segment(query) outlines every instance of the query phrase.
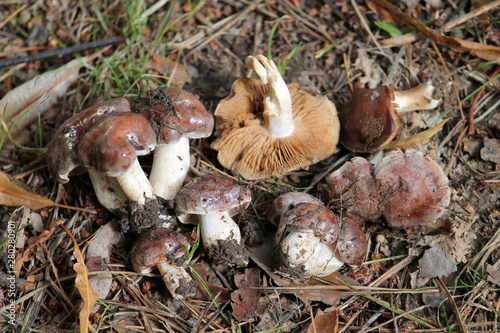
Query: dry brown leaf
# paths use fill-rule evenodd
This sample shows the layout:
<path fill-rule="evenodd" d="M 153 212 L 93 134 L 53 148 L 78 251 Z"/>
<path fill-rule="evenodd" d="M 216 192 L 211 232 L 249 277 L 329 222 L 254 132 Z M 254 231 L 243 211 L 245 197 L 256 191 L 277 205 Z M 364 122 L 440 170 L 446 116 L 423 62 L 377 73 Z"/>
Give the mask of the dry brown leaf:
<path fill-rule="evenodd" d="M 73 268 L 77 274 L 75 281 L 75 283 L 79 291 L 84 303 L 79 315 L 80 321 L 80 332 L 88 332 L 90 327 L 89 318 L 92 309 L 94 305 L 98 300 L 98 296 L 92 289 L 89 283 L 88 270 L 84 262 L 83 254 L 79 248 L 78 244 L 76 240 L 69 230 L 63 225 L 60 227 L 62 227 L 72 240 L 74 245 L 74 250 L 73 254 L 77 261 L 78 262 L 74 264 Z"/>
<path fill-rule="evenodd" d="M 59 219 L 51 222 L 49 229 L 44 231 L 37 237 L 33 240 L 25 251 L 20 255 L 16 259 L 15 267 L 14 271 L 16 276 L 18 277 L 22 266 L 27 257 L 31 254 L 33 249 L 39 244 L 46 241 L 54 232 L 58 226 L 62 225 L 65 221 Z"/>
<path fill-rule="evenodd" d="M 82 66 L 82 62 L 87 61 L 87 58 L 73 60 L 58 69 L 47 72 L 40 75 L 9 91 L 0 101 L 0 111 L 5 122 L 2 127 L 7 126 L 12 137 L 16 137 L 22 129 L 32 122 L 37 119 L 39 113 L 43 113 L 55 103 L 57 99 L 65 94 L 68 88 L 78 77 L 79 70 Z M 4 132 L 0 128 L 0 134 Z"/>
<path fill-rule="evenodd" d="M 233 313 L 232 313 L 235 318 L 240 321 L 245 321 L 263 314 L 264 310 L 264 304 L 259 304 L 260 296 L 260 292 L 257 288 L 261 286 L 259 270 L 256 268 L 245 269 L 245 274 L 239 273 L 234 276 L 235 285 L 239 288 L 231 294 Z"/>
<path fill-rule="evenodd" d="M 38 195 L 25 190 L 13 182 L 8 175 L 0 171 L 0 204 L 10 206 L 26 206 L 33 210 L 40 209 L 47 206 L 53 206 L 54 202 L 48 199 L 42 197 Z"/>
<path fill-rule="evenodd" d="M 192 80 L 191 76 L 185 66 L 166 57 L 156 54 L 147 61 L 147 67 L 153 69 L 162 74 L 169 77 L 170 84 L 179 87 L 183 87 L 186 83 L 190 83 Z"/>
<path fill-rule="evenodd" d="M 396 6 L 384 0 L 368 0 L 382 9 L 388 11 L 393 19 L 398 22 L 411 26 L 415 28 L 428 38 L 440 43 L 448 47 L 457 52 L 468 52 L 473 55 L 486 60 L 493 61 L 500 61 L 500 47 L 473 42 L 452 37 L 444 36 L 436 32 L 414 19 L 409 15 L 403 12 Z"/>
<path fill-rule="evenodd" d="M 338 308 L 335 306 L 329 308 L 324 311 L 318 310 L 314 318 L 308 328 L 306 333 L 314 333 L 318 332 L 327 333 L 334 333 L 338 332 Z"/>

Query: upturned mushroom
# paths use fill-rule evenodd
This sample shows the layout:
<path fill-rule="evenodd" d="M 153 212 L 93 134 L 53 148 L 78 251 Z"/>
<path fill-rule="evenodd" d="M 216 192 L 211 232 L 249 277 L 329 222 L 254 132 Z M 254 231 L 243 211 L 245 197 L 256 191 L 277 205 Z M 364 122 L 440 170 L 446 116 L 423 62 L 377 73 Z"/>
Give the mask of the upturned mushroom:
<path fill-rule="evenodd" d="M 282 272 L 293 276 L 327 276 L 340 269 L 346 263 L 355 267 L 359 266 L 366 251 L 367 241 L 357 223 L 348 220 L 344 228 L 339 217 L 334 214 L 315 198 L 302 192 L 299 196 L 294 194 L 293 198 L 298 199 L 297 204 L 282 205 L 283 202 L 288 202 L 292 196 L 288 196 L 285 200 L 275 199 L 282 202 L 271 205 L 270 210 L 278 208 L 282 213 L 275 237 L 276 252 L 273 256 L 277 263 L 277 269 Z M 285 211 L 282 207 L 289 207 L 290 209 Z M 273 212 L 267 216 L 276 216 Z"/>
<path fill-rule="evenodd" d="M 182 216 L 188 214 L 194 214 L 198 216 L 201 229 L 202 242 L 209 256 L 213 261 L 239 267 L 245 267 L 248 263 L 249 253 L 241 242 L 241 233 L 239 227 L 231 217 L 233 211 L 239 207 L 245 208 L 251 202 L 251 193 L 249 189 L 238 185 L 226 179 L 212 175 L 206 175 L 193 179 L 184 185 L 175 198 L 176 211 L 180 221 L 185 222 Z"/>
<path fill-rule="evenodd" d="M 239 78 L 232 86 L 231 94 L 219 103 L 214 114 L 216 118 L 216 139 L 212 144 L 212 148 L 218 151 L 218 160 L 222 165 L 241 177 L 251 180 L 264 179 L 284 174 L 305 167 L 329 157 L 334 151 L 338 141 L 339 123 L 335 106 L 325 96 L 315 96 L 303 89 L 296 83 L 287 86 L 274 62 L 261 55 L 255 57 L 249 56 L 246 60 L 247 66 L 257 73 L 260 79 Z"/>
<path fill-rule="evenodd" d="M 397 133 L 401 125 L 398 114 L 418 110 L 428 110 L 436 108 L 440 101 L 432 98 L 435 87 L 430 83 L 425 83 L 411 89 L 403 91 L 395 91 L 392 85 L 386 86 L 381 86 L 375 89 L 355 88 L 350 101 L 339 109 L 340 128 L 340 141 L 345 148 L 354 152 L 367 153 L 381 149 L 393 140 Z"/>
<path fill-rule="evenodd" d="M 186 247 L 190 247 L 189 243 L 184 235 L 167 229 L 151 229 L 140 236 L 136 241 L 130 253 L 130 259 L 134 271 L 141 273 L 149 273 L 156 267 L 157 267 L 167 288 L 172 296 L 177 299 L 185 299 L 195 295 L 197 284 L 184 269 L 182 265 L 186 259 L 187 251 Z"/>
<path fill-rule="evenodd" d="M 374 168 L 374 178 L 382 198 L 383 216 L 389 225 L 396 228 L 410 228 L 419 227 L 436 220 L 443 214 L 450 201 L 451 190 L 448 185 L 448 180 L 443 171 L 435 161 L 416 150 L 406 150 L 405 152 L 395 151 L 388 154 Z"/>
<path fill-rule="evenodd" d="M 52 139 L 47 146 L 46 159 L 48 169 L 53 179 L 61 183 L 67 183 L 70 176 L 81 174 L 87 171 L 78 155 L 78 147 L 84 135 L 98 122 L 112 114 L 130 112 L 130 104 L 125 98 L 118 98 L 96 104 L 73 116 L 64 122 L 57 130 Z M 104 175 L 91 174 L 91 180 L 99 202 L 106 208 L 111 211 L 116 213 L 125 211 L 125 204 L 127 200 L 116 181 Z"/>
<path fill-rule="evenodd" d="M 163 89 L 159 88 L 148 93 L 148 97 L 138 99 L 135 104 L 134 111 L 144 115 L 150 122 L 156 133 L 157 139 L 157 144 L 154 154 L 153 163 L 149 178 L 155 194 L 167 200 L 172 200 L 180 189 L 189 170 L 190 162 L 190 146 L 189 139 L 209 137 L 213 131 L 214 123 L 213 116 L 209 113 L 199 99 L 189 92 L 176 88 Z"/>

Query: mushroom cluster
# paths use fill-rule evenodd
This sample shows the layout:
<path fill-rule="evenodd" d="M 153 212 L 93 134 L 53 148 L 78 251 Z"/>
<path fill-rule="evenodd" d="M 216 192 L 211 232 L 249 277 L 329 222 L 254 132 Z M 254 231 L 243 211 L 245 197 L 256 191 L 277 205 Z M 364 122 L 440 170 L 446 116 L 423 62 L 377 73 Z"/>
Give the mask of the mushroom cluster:
<path fill-rule="evenodd" d="M 98 199 L 101 204 L 110 211 L 117 213 L 123 213 L 126 209 L 126 201 L 132 201 L 144 206 L 146 199 L 155 200 L 152 188 L 136 157 L 147 154 L 155 148 L 156 138 L 153 130 L 145 118 L 131 111 L 129 102 L 122 97 L 97 104 L 75 115 L 64 122 L 55 133 L 53 138 L 47 147 L 46 159 L 49 170 L 53 178 L 62 183 L 69 182 L 69 176 L 88 171 Z"/>
<path fill-rule="evenodd" d="M 279 223 L 275 238 L 276 251 L 274 256 L 278 270 L 289 275 L 300 277 L 304 276 L 326 276 L 338 270 L 346 263 L 354 267 L 359 267 L 367 247 L 367 241 L 359 225 L 348 218 L 342 219 L 331 211 L 317 198 L 308 194 L 299 192 L 289 192 L 278 197 L 269 208 L 268 218 L 271 223 L 276 223 L 279 218 Z"/>
<path fill-rule="evenodd" d="M 259 79 L 241 78 L 234 83 L 230 95 L 219 103 L 213 117 L 193 94 L 177 88 L 157 89 L 135 99 L 132 107 L 126 99 L 118 98 L 97 104 L 68 119 L 56 132 L 47 149 L 47 164 L 52 177 L 62 183 L 68 182 L 70 176 L 88 171 L 99 202 L 110 211 L 120 216 L 127 216 L 142 209 L 153 216 L 152 222 L 140 216 L 131 231 L 139 236 L 129 253 L 132 266 L 137 273 L 147 273 L 157 266 L 171 295 L 179 299 L 189 298 L 195 294 L 197 284 L 183 268 L 192 242 L 185 234 L 185 224 L 199 224 L 201 241 L 208 258 L 215 263 L 237 268 L 248 266 L 250 255 L 243 242 L 236 216 L 244 217 L 243 213 L 252 200 L 251 189 L 219 176 L 203 175 L 185 181 L 190 167 L 190 139 L 209 137 L 215 127 L 215 138 L 211 144 L 221 165 L 236 175 L 249 180 L 260 180 L 283 175 L 318 162 L 331 156 L 340 140 L 348 150 L 365 153 L 381 149 L 394 138 L 400 125 L 398 113 L 419 109 L 435 108 L 438 102 L 432 98 L 434 86 L 425 84 L 406 92 L 396 92 L 391 85 L 372 90 L 356 88 L 351 101 L 342 107 L 339 113 L 340 123 L 334 104 L 324 96 L 317 96 L 300 87 L 298 83 L 286 84 L 273 61 L 259 55 L 246 58 L 246 65 L 256 73 Z M 416 150 L 392 151 L 374 167 L 362 157 L 356 157 L 326 177 L 328 206 L 318 198 L 302 192 L 290 192 L 280 195 L 268 208 L 267 220 L 277 228 L 274 237 L 276 268 L 283 273 L 296 277 L 326 276 L 340 269 L 346 264 L 356 270 L 360 267 L 367 250 L 367 240 L 362 228 L 364 221 L 383 219 L 393 228 L 415 228 L 436 219 L 442 214 L 450 199 L 448 180 L 436 163 Z M 149 178 L 142 169 L 138 157 L 154 151 L 154 156 Z M 164 228 L 162 211 L 166 206 L 181 224 Z"/>
<path fill-rule="evenodd" d="M 330 198 L 332 205 L 349 217 L 360 222 L 374 220 L 382 216 L 391 227 L 400 228 L 413 228 L 422 226 L 436 220 L 442 215 L 450 200 L 451 191 L 448 185 L 448 180 L 443 171 L 435 161 L 418 151 L 410 149 L 405 151 L 393 151 L 388 154 L 374 167 L 362 157 L 356 157 L 326 177 Z"/>

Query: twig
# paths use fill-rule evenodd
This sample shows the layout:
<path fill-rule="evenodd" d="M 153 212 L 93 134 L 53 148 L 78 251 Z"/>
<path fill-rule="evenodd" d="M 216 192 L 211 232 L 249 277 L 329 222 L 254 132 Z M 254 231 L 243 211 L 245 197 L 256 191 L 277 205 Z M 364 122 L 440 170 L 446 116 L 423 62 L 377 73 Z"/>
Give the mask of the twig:
<path fill-rule="evenodd" d="M 360 22 L 363 27 L 369 35 L 372 40 L 376 46 L 382 54 L 386 54 L 385 53 L 376 39 L 368 26 L 364 17 L 359 9 L 357 4 L 355 0 L 351 0 L 351 4 L 353 7 L 360 20 Z"/>
<path fill-rule="evenodd" d="M 445 24 L 442 28 L 443 31 L 446 31 L 471 19 L 484 13 L 497 6 L 500 6 L 500 0 L 497 0 L 485 5 L 462 16 L 452 21 Z"/>
<path fill-rule="evenodd" d="M 120 36 L 110 38 L 82 44 L 63 49 L 58 49 L 28 56 L 19 58 L 15 58 L 2 61 L 0 61 L 0 68 L 5 67 L 9 67 L 17 64 L 50 58 L 53 57 L 62 57 L 71 54 L 75 53 L 79 53 L 90 49 L 120 43 L 124 41 L 126 37 Z"/>
<path fill-rule="evenodd" d="M 461 316 L 455 301 L 454 300 L 447 287 L 440 277 L 436 277 L 435 280 L 439 287 L 442 293 L 445 295 L 452 306 L 453 311 L 457 317 L 457 318 L 459 325 L 460 332 L 465 333 L 467 332 L 466 328 L 463 322 L 462 316 Z"/>
<path fill-rule="evenodd" d="M 15 16 L 20 12 L 26 8 L 29 5 L 25 4 L 16 10 L 0 24 L 0 30 L 6 24 Z"/>
<path fill-rule="evenodd" d="M 25 292 L 29 292 L 34 290 L 36 286 L 36 283 L 27 280 L 22 278 L 15 277 L 15 275 L 11 275 L 3 272 L 0 272 L 0 286 L 4 287 L 5 288 L 10 288 L 11 284 L 14 283 L 16 290 L 21 290 Z"/>
<path fill-rule="evenodd" d="M 482 94 L 485 90 L 487 86 L 483 86 L 474 99 L 469 110 L 469 127 L 468 134 L 471 135 L 474 133 L 474 119 L 473 115 L 475 108 L 477 102 Z M 487 76 L 488 79 L 492 79 L 491 78 L 496 76 L 500 71 L 500 66 L 497 66 L 497 67 L 495 71 L 491 76 Z"/>

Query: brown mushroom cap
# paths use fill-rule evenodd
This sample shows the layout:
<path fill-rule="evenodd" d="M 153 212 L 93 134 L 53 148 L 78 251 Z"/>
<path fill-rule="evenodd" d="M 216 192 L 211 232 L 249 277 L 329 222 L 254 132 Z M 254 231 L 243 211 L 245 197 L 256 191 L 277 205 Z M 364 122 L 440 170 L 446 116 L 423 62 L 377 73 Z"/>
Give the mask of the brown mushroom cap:
<path fill-rule="evenodd" d="M 342 220 L 341 227 L 338 237 L 337 244 L 337 248 L 343 261 L 349 265 L 359 267 L 367 251 L 367 240 L 365 235 L 358 224 L 349 218 L 346 217 Z"/>
<path fill-rule="evenodd" d="M 130 253 L 130 257 L 133 269 L 139 273 L 145 273 L 149 272 L 158 264 L 164 262 L 171 262 L 177 266 L 181 266 L 187 256 L 185 244 L 187 241 L 186 237 L 182 234 L 165 229 L 151 229 L 140 236 L 136 241 Z"/>
<path fill-rule="evenodd" d="M 417 150 L 407 150 L 406 152 L 396 151 L 391 153 L 382 159 L 375 167 L 374 176 L 382 197 L 383 215 L 390 226 L 398 228 L 415 227 L 434 221 L 442 215 L 450 200 L 451 191 L 448 185 L 448 180 L 437 163 Z"/>
<path fill-rule="evenodd" d="M 138 112 L 150 120 L 152 126 L 157 134 L 158 144 L 177 142 L 181 137 L 185 136 L 191 138 L 201 138 L 210 136 L 213 130 L 214 124 L 213 116 L 208 112 L 200 100 L 190 92 L 176 88 L 171 88 L 165 89 L 159 88 L 148 93 L 150 97 L 137 99 L 134 112 Z"/>
<path fill-rule="evenodd" d="M 138 155 L 146 155 L 153 149 L 156 143 L 156 136 L 147 119 L 139 114 L 130 112 L 126 113 L 117 113 L 109 115 L 93 126 L 81 139 L 78 149 L 78 155 L 84 166 L 88 168 L 92 168 L 111 177 L 116 177 L 126 172 L 132 165 L 135 161 Z"/>
<path fill-rule="evenodd" d="M 297 205 L 301 203 L 311 203 L 319 205 L 323 205 L 321 200 L 309 194 L 302 192 L 297 192 L 293 191 L 281 195 L 273 201 L 273 203 L 269 206 L 267 216 L 267 220 L 274 225 L 278 226 L 282 215 L 283 215 Z"/>
<path fill-rule="evenodd" d="M 329 210 L 322 204 L 308 203 L 299 203 L 293 208 L 285 213 L 284 216 L 287 226 L 300 230 L 312 230 L 317 237 L 328 243 L 336 242 L 340 227 L 340 221 L 338 217 Z"/>
<path fill-rule="evenodd" d="M 212 148 L 218 151 L 218 159 L 221 164 L 243 178 L 251 180 L 269 178 L 273 176 L 281 175 L 297 169 L 303 168 L 329 157 L 335 150 L 338 139 L 338 133 L 339 125 L 335 107 L 327 98 L 314 96 L 305 90 L 299 88 L 299 84 L 289 84 L 288 86 L 292 100 L 294 129 L 293 133 L 287 137 L 275 138 L 268 135 L 264 127 L 265 120 L 263 116 L 263 99 L 267 92 L 267 86 L 257 79 L 240 78 L 233 84 L 230 96 L 220 102 L 215 112 L 216 122 L 216 134 L 217 138 L 212 144 Z"/>
<path fill-rule="evenodd" d="M 220 212 L 228 211 L 233 208 L 241 206 L 246 206 L 251 200 L 251 193 L 248 188 L 236 184 L 226 179 L 212 175 L 205 175 L 200 177 L 196 177 L 182 187 L 175 198 L 177 215 L 190 214 L 205 215 Z"/>
<path fill-rule="evenodd" d="M 98 122 L 112 113 L 117 113 L 130 112 L 130 104 L 125 98 L 118 98 L 96 104 L 89 108 L 75 115 L 67 120 L 60 126 L 47 146 L 46 160 L 49 171 L 53 178 L 58 182 L 65 183 L 69 181 L 69 176 L 84 172 L 85 168 L 79 168 L 81 165 L 78 155 L 78 146 L 82 137 Z"/>
<path fill-rule="evenodd" d="M 355 152 L 366 153 L 375 151 L 391 141 L 396 136 L 400 123 L 394 103 L 394 98 L 393 86 L 381 86 L 375 89 L 354 88 L 351 100 L 339 109 L 340 129 L 340 141 L 345 148 Z"/>
<path fill-rule="evenodd" d="M 346 215 L 358 221 L 372 221 L 378 218 L 382 215 L 380 204 L 380 196 L 373 175 L 373 166 L 365 159 L 361 157 L 355 157 L 350 161 L 345 163 L 338 169 L 326 176 L 326 180 L 332 205 L 336 211 L 344 211 Z"/>

